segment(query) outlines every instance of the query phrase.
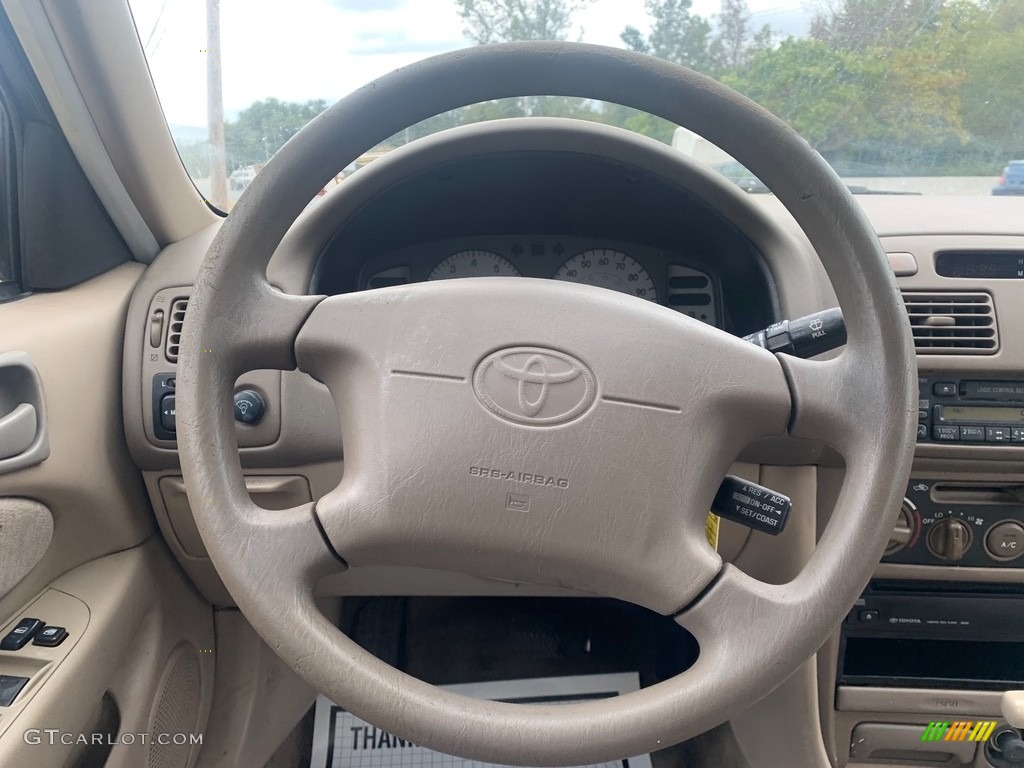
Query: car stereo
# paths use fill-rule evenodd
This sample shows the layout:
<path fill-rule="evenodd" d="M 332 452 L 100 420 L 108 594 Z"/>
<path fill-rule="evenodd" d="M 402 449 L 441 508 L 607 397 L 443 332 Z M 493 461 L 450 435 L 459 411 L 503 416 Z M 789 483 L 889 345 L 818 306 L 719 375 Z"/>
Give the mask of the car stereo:
<path fill-rule="evenodd" d="M 971 379 L 939 374 L 919 378 L 919 418 L 917 438 L 919 443 L 938 443 L 1024 445 L 1024 381 L 1004 379 Z"/>

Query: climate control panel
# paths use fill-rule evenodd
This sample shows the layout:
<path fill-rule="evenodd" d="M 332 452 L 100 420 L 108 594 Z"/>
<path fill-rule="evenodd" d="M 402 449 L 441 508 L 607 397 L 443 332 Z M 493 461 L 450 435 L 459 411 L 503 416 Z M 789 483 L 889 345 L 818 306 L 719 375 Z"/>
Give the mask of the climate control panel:
<path fill-rule="evenodd" d="M 895 521 L 893 535 L 882 562 L 892 563 L 978 567 L 1024 567 L 1024 485 L 920 479 L 912 479 Z"/>

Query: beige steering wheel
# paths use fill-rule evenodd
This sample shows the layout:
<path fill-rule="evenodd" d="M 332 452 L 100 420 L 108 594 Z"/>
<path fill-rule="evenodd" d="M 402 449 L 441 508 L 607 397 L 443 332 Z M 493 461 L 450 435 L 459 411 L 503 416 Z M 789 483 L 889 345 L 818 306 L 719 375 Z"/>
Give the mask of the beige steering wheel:
<path fill-rule="evenodd" d="M 292 139 L 253 181 L 211 245 L 192 294 L 179 365 L 179 448 L 189 499 L 210 557 L 242 612 L 271 647 L 316 689 L 365 719 L 423 746 L 480 760 L 527 765 L 564 765 L 606 761 L 662 748 L 715 726 L 780 684 L 832 634 L 866 583 L 884 548 L 910 469 L 916 422 L 915 357 L 905 311 L 879 242 L 848 191 L 823 160 L 778 119 L 715 81 L 660 60 L 616 49 L 561 43 L 492 45 L 439 56 L 390 74 L 337 103 Z M 844 309 L 849 342 L 840 356 L 824 363 L 777 356 L 666 308 L 607 290 L 555 281 L 492 278 L 425 283 L 332 297 L 282 295 L 267 284 L 265 270 L 273 251 L 299 213 L 336 171 L 403 127 L 446 110 L 495 98 L 543 94 L 575 96 L 625 104 L 679 123 L 717 143 L 766 183 L 797 220 L 820 256 Z M 696 665 L 673 679 L 619 698 L 555 707 L 479 701 L 446 692 L 405 675 L 355 645 L 316 609 L 312 591 L 318 579 L 345 566 L 401 564 L 566 587 L 634 602 L 675 618 L 701 643 Z M 846 460 L 846 478 L 830 521 L 803 572 L 784 586 L 766 585 L 723 563 L 704 541 L 703 522 L 721 479 L 742 448 L 761 437 L 787 434 L 832 445 Z M 345 479 L 315 504 L 276 513 L 256 508 L 246 495 L 234 439 L 231 403 L 233 381 L 246 370 L 297 366 L 330 387 L 345 439 Z"/>

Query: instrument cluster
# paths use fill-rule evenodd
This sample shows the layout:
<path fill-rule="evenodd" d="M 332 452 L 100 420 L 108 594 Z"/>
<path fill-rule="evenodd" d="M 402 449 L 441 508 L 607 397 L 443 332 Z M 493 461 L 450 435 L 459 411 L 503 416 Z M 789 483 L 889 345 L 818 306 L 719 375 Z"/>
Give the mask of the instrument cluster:
<path fill-rule="evenodd" d="M 423 281 L 475 277 L 537 277 L 588 284 L 616 291 L 664 305 L 717 327 L 722 327 L 720 288 L 713 274 L 694 257 L 640 244 L 589 240 L 585 238 L 549 236 L 509 236 L 454 239 L 418 245 L 381 255 L 364 265 L 360 281 L 360 289 L 372 289 Z"/>

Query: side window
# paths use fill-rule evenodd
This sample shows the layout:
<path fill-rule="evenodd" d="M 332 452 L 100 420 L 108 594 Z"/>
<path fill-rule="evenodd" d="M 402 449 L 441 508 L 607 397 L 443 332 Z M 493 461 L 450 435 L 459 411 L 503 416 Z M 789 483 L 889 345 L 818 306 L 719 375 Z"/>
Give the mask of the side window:
<path fill-rule="evenodd" d="M 17 237 L 17 212 L 15 208 L 16 195 L 15 160 L 12 129 L 6 106 L 0 100 L 0 301 L 18 295 L 20 291 L 18 270 Z"/>

